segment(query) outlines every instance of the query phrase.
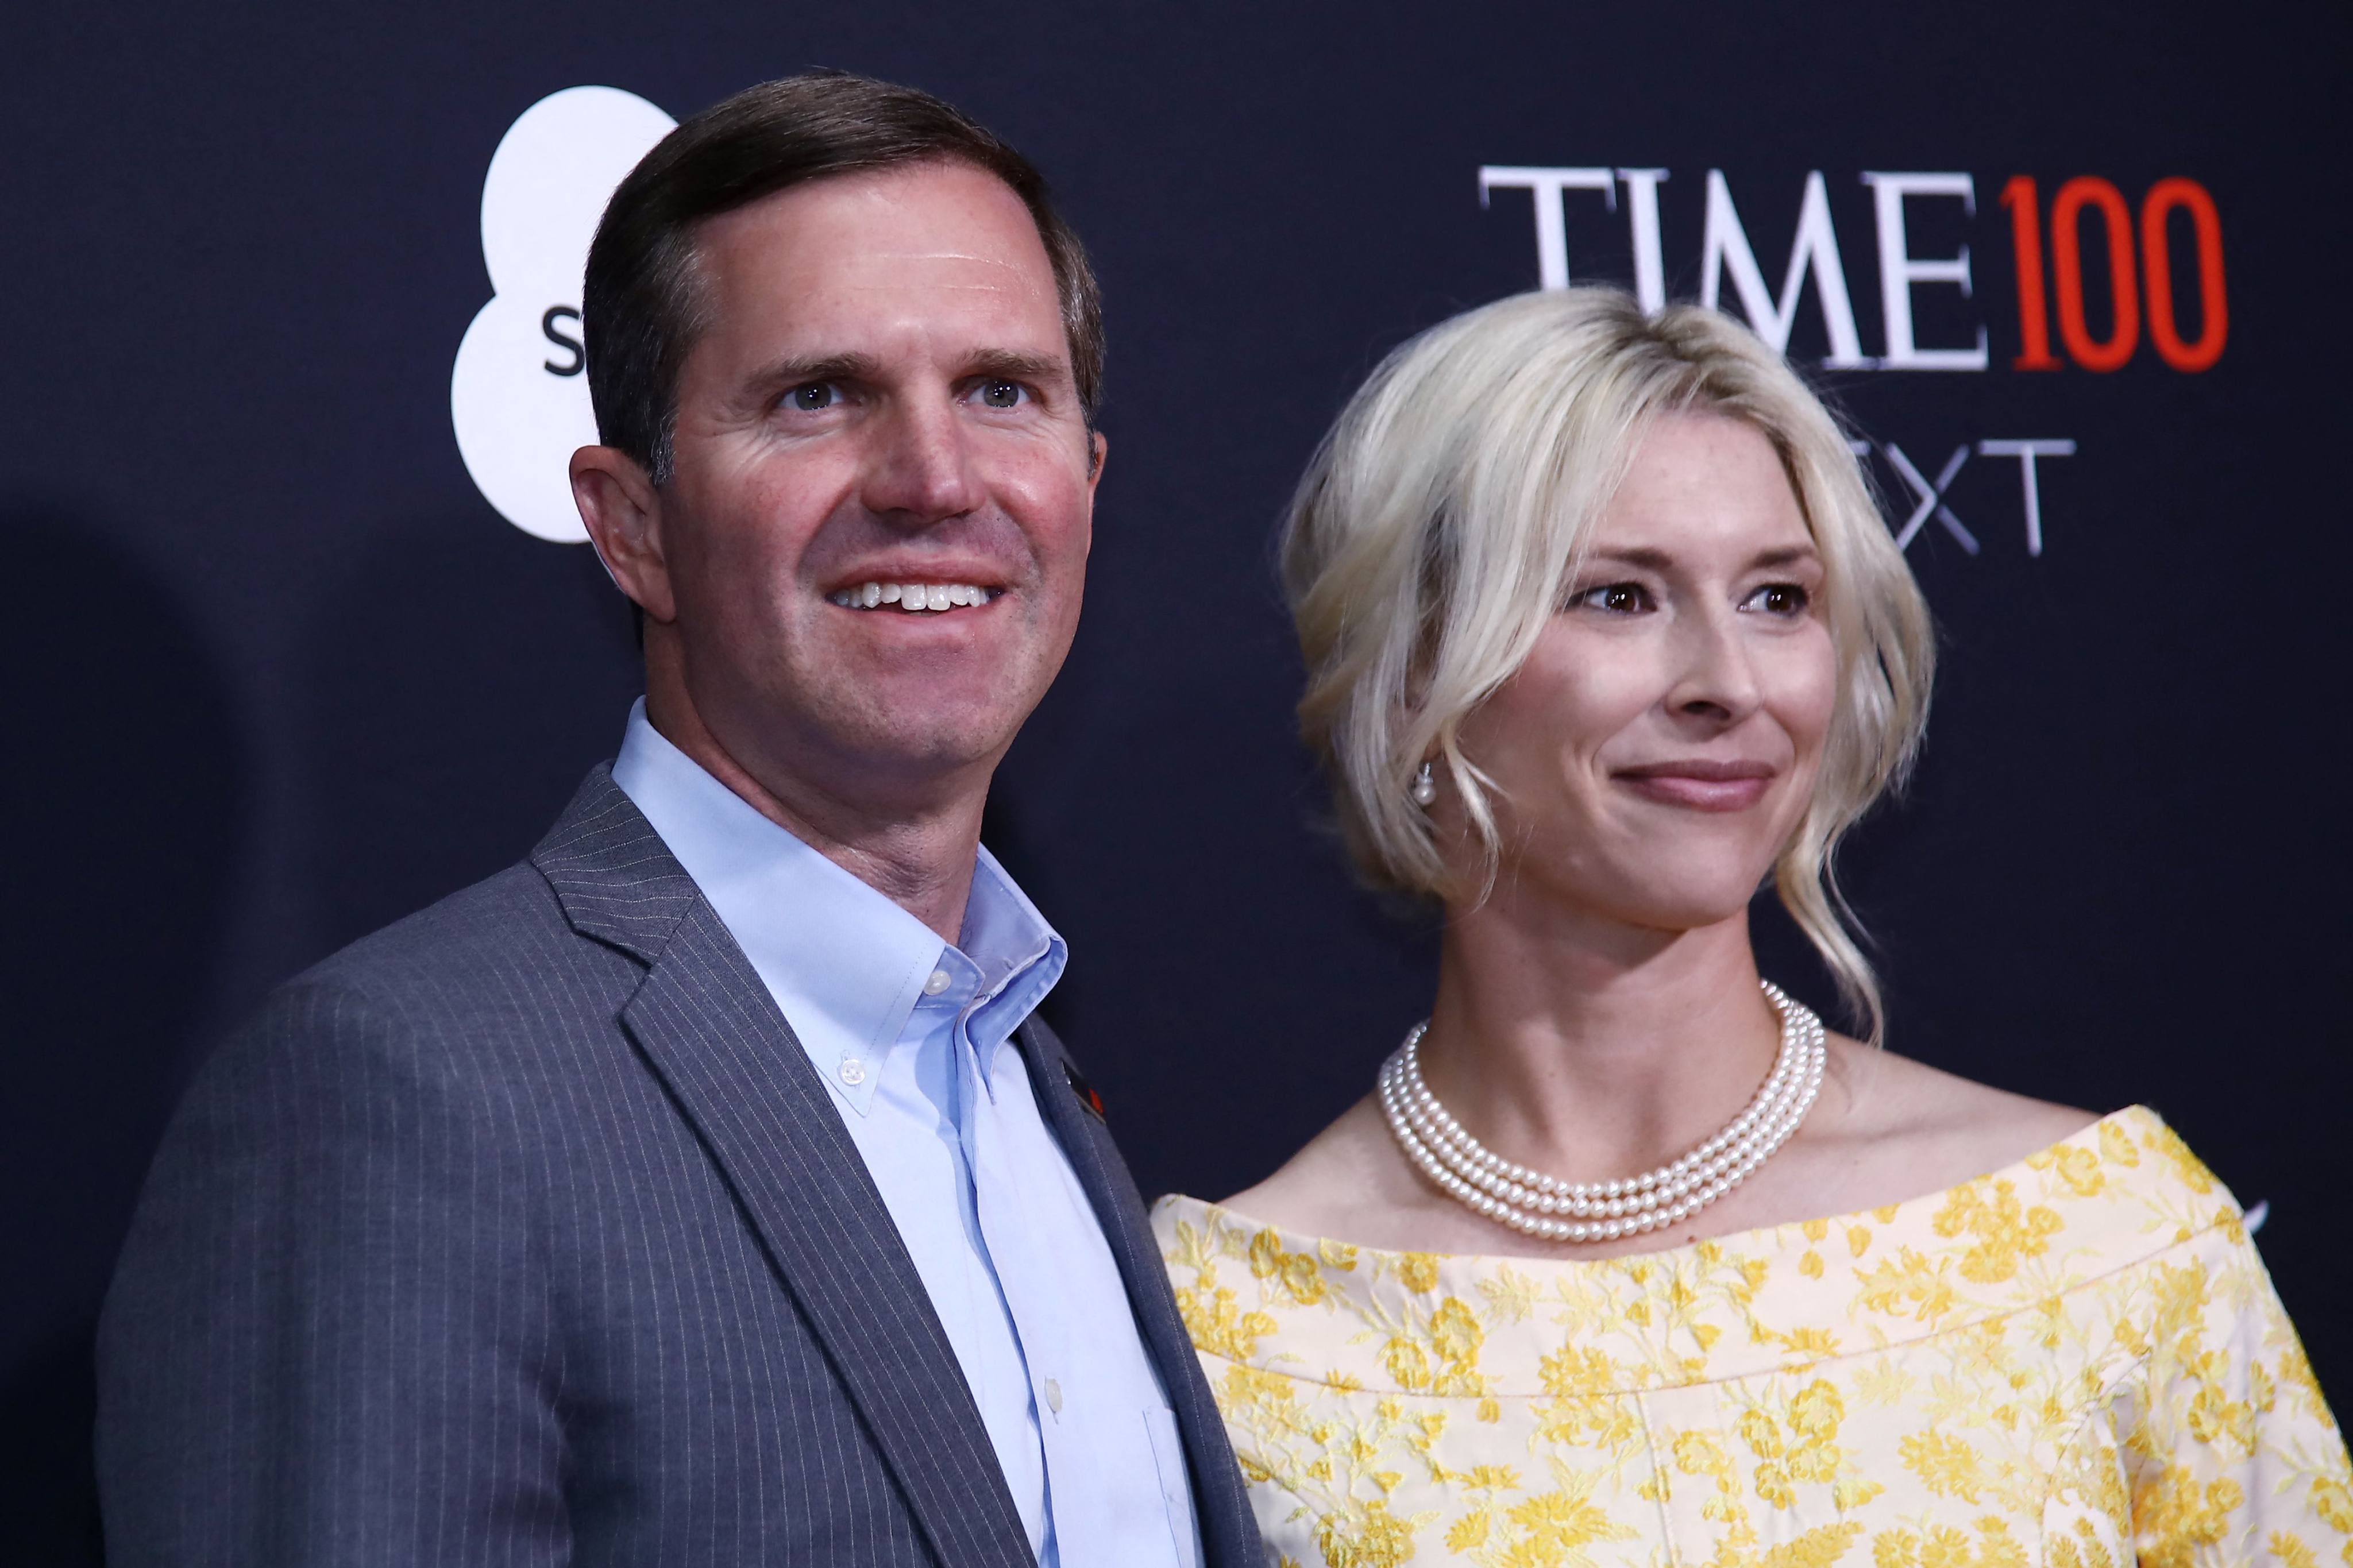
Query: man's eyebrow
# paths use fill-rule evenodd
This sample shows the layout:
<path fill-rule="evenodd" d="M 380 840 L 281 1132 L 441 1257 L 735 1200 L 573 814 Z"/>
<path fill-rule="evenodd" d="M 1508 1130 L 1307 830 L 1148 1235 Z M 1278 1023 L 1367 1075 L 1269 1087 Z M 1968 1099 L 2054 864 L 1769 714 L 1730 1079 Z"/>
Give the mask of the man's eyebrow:
<path fill-rule="evenodd" d="M 873 379 L 879 373 L 879 362 L 871 356 L 855 352 L 801 358 L 788 358 L 770 364 L 754 378 L 755 384 L 766 387 L 785 387 L 832 381 L 865 381 Z"/>
<path fill-rule="evenodd" d="M 871 384 L 882 378 L 881 361 L 870 354 L 853 352 L 780 360 L 770 364 L 753 378 L 752 384 L 765 390 L 837 381 Z M 962 374 L 1056 384 L 1068 382 L 1072 376 L 1067 361 L 1060 356 L 1006 349 L 981 349 L 965 359 Z"/>
<path fill-rule="evenodd" d="M 987 349 L 976 352 L 967 361 L 967 374 L 1022 381 L 1053 383 L 1069 381 L 1071 374 L 1067 361 L 1060 356 L 1010 350 Z"/>

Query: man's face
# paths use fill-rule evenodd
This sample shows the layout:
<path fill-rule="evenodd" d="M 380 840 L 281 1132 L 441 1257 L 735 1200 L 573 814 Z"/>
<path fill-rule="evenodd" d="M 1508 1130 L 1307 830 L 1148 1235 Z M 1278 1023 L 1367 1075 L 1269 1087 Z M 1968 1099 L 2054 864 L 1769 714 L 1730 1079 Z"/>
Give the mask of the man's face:
<path fill-rule="evenodd" d="M 697 237 L 707 319 L 680 377 L 674 477 L 659 500 L 661 558 L 686 687 L 704 728 L 751 773 L 885 794 L 995 765 L 1061 666 L 1080 612 L 1097 463 L 1075 388 L 1051 267 L 1029 212 L 1002 181 L 960 163 L 828 179 L 787 190 L 707 223 Z"/>

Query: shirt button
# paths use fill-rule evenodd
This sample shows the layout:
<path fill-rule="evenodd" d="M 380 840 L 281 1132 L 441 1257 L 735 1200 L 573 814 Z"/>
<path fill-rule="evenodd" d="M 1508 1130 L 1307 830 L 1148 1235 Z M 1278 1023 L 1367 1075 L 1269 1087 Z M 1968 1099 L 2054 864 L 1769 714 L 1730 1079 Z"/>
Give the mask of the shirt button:
<path fill-rule="evenodd" d="M 847 1086 L 855 1087 L 862 1083 L 866 1077 L 866 1067 L 862 1060 L 855 1057 L 846 1057 L 841 1061 L 838 1070 L 840 1080 Z"/>
<path fill-rule="evenodd" d="M 937 996 L 945 991 L 952 983 L 951 976 L 944 969 L 934 969 L 928 976 L 923 986 L 924 994 L 931 996 Z"/>
<path fill-rule="evenodd" d="M 1058 1415 L 1063 1406 L 1063 1394 L 1058 1381 L 1049 1376 L 1044 1383 L 1044 1390 L 1047 1403 L 1050 1412 Z"/>

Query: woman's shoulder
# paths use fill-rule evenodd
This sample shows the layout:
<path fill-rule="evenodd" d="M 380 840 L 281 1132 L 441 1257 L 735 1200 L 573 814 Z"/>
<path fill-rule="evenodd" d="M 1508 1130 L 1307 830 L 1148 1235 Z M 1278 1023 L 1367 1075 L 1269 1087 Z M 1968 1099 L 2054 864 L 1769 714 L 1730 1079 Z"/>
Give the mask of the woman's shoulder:
<path fill-rule="evenodd" d="M 1219 1207 L 1275 1226 L 1294 1235 L 1410 1250 L 1419 1246 L 1419 1220 L 1431 1216 L 1452 1219 L 1452 1211 L 1396 1156 L 1392 1137 L 1373 1097 L 1368 1095 L 1356 1103 L 1264 1180 L 1219 1201 Z"/>
<path fill-rule="evenodd" d="M 1833 1208 L 1873 1208 L 1890 1200 L 1941 1192 L 2013 1165 L 2085 1132 L 2103 1119 L 2093 1111 L 2009 1091 L 1842 1037 L 1834 1037 L 1823 1101 L 1799 1139 L 1808 1155 L 1827 1168 L 1841 1171 Z"/>
<path fill-rule="evenodd" d="M 1842 1173 L 1824 1195 L 1833 1210 L 1874 1209 L 1897 1194 L 1949 1210 L 1957 1194 L 2040 1195 L 2046 1201 L 2074 1200 L 2085 1210 L 2111 1209 L 2120 1217 L 2116 1241 L 2132 1252 L 2141 1241 L 2180 1239 L 2190 1218 L 2235 1230 L 2240 1210 L 2232 1195 L 2154 1109 L 2136 1104 L 2105 1114 L 2009 1091 L 1848 1040 L 1834 1049 L 1831 1078 L 1839 1089 L 1837 1113 L 1807 1129 L 1808 1153 L 1822 1166 Z"/>

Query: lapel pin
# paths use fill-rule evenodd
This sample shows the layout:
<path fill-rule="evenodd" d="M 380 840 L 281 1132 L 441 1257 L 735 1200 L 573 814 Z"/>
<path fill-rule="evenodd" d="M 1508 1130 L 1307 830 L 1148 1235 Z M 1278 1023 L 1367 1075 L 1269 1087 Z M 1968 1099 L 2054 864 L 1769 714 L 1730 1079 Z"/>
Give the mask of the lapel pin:
<path fill-rule="evenodd" d="M 1095 1089 L 1066 1059 L 1063 1064 L 1070 1087 L 1082 1106 L 1099 1121 L 1106 1121 L 1104 1107 L 1101 1098 Z"/>

